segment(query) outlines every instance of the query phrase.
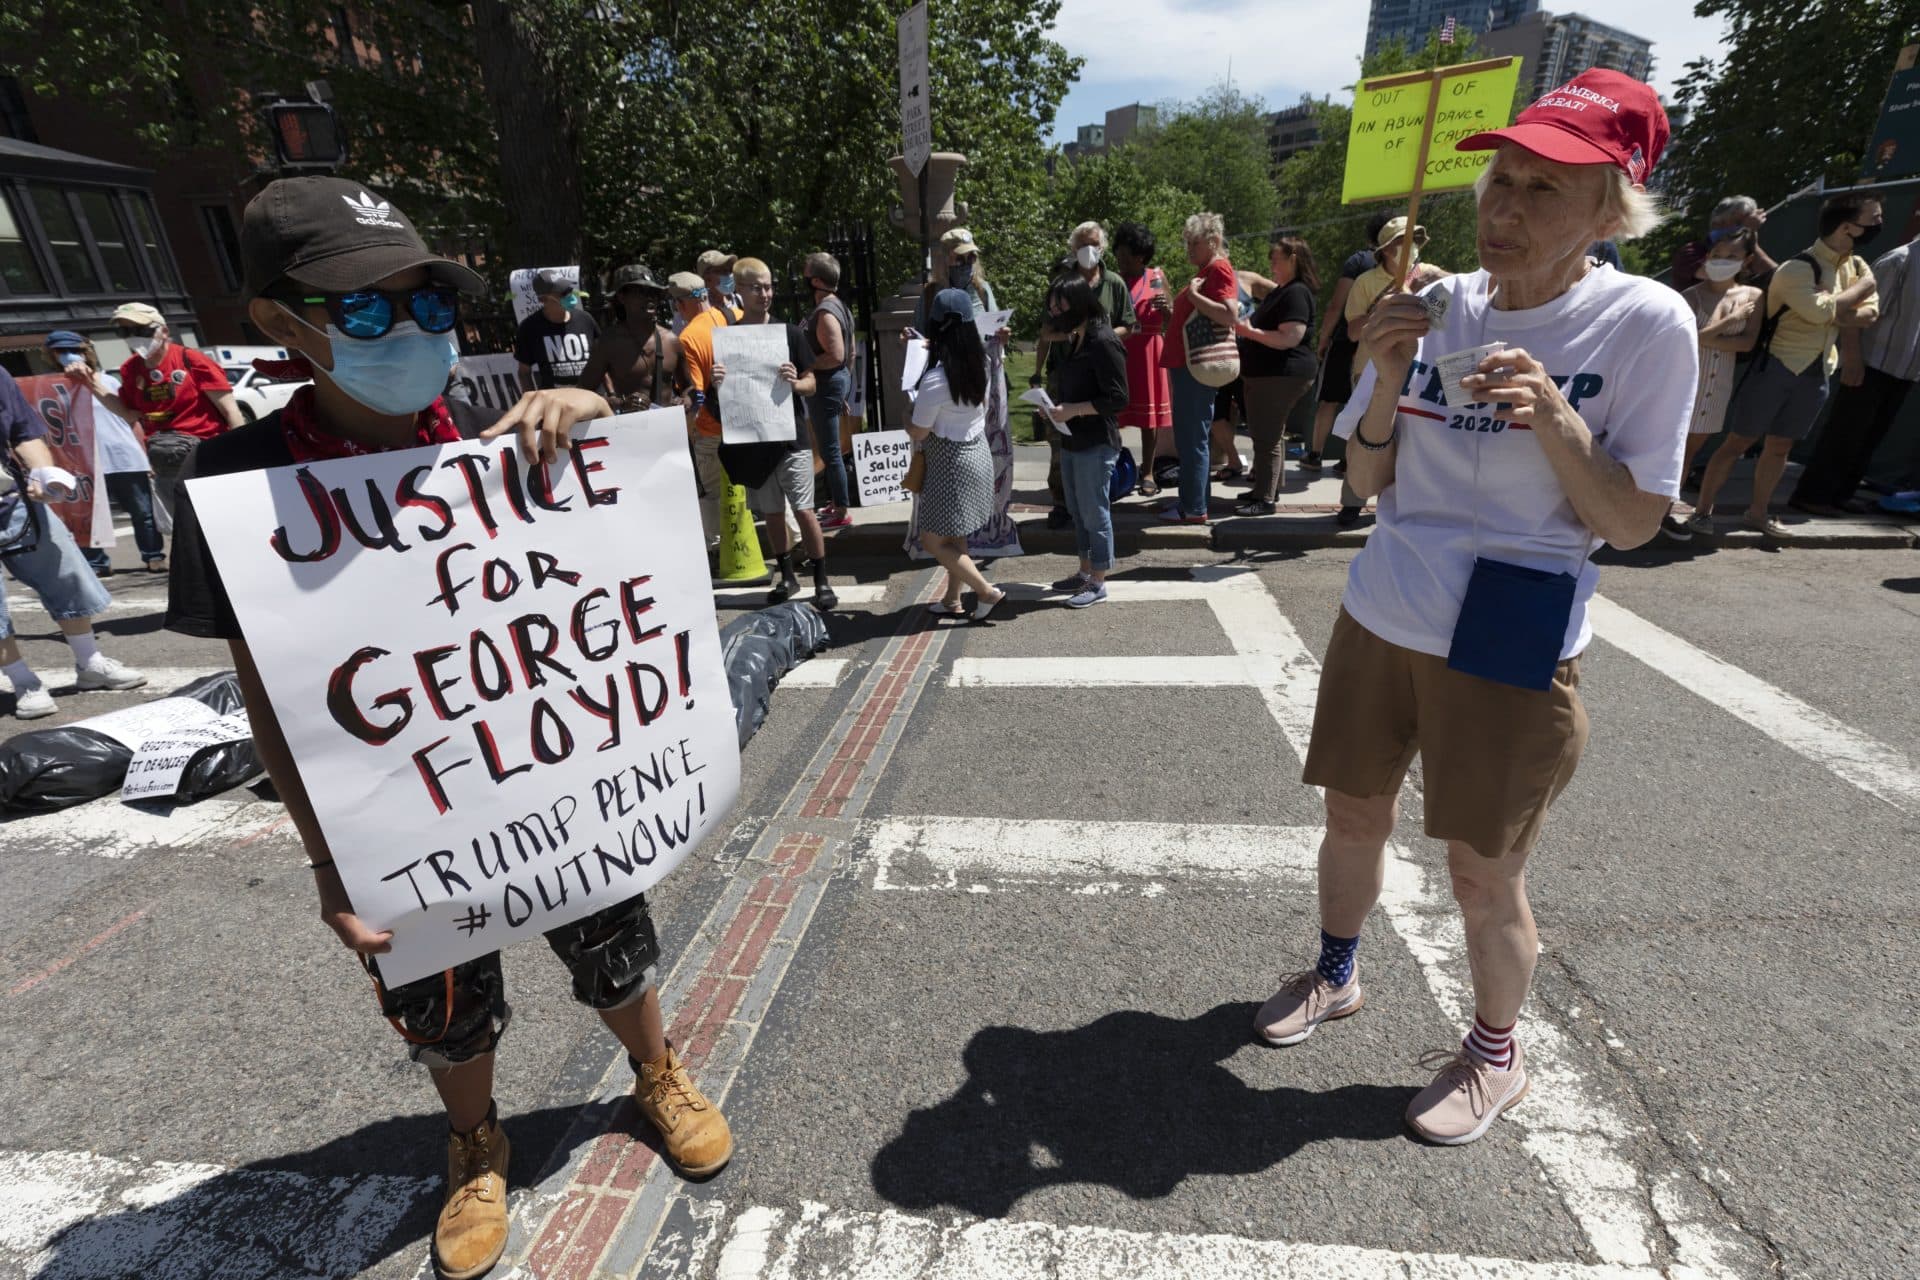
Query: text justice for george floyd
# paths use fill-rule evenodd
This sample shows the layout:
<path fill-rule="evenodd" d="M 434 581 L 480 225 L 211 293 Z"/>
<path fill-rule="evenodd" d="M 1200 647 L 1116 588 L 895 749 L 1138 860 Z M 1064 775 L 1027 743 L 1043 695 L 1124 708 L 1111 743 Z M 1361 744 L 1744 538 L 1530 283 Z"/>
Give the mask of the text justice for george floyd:
<path fill-rule="evenodd" d="M 656 600 L 642 592 L 653 575 L 641 574 L 578 592 L 582 577 L 546 552 L 527 551 L 524 566 L 502 557 L 486 558 L 473 541 L 457 541 L 435 552 L 436 594 L 425 602 L 456 616 L 468 591 L 497 604 L 526 591 L 535 607 L 505 623 L 503 638 L 476 628 L 454 643 L 424 647 L 409 656 L 414 679 L 393 686 L 391 651 L 368 644 L 334 667 L 328 680 L 327 711 L 344 731 L 372 747 L 382 746 L 403 732 L 418 710 L 417 694 L 437 720 L 451 724 L 518 691 L 550 685 L 589 718 L 584 727 L 605 734 L 595 751 L 618 748 L 626 719 L 644 728 L 661 715 L 675 691 L 688 698 L 693 685 L 688 630 L 672 636 L 671 677 L 657 664 L 629 658 L 595 690 L 578 681 L 571 662 L 604 663 L 625 645 L 637 647 L 664 636 L 665 626 L 642 626 Z M 328 488 L 304 465 L 294 473 L 315 525 L 301 538 L 282 525 L 269 538 L 274 552 L 291 563 L 326 560 L 341 551 L 347 535 L 368 551 L 415 554 L 464 530 L 453 503 L 433 492 L 437 480 L 465 486 L 475 536 L 495 538 L 504 519 L 531 524 L 619 501 L 620 486 L 597 486 L 593 478 L 604 467 L 585 455 L 609 442 L 599 437 L 575 440 L 567 449 L 572 486 L 559 483 L 545 466 L 523 468 L 515 445 L 492 454 L 466 453 L 411 468 L 401 475 L 390 498 L 368 480 L 363 515 L 344 488 Z M 420 779 L 439 814 L 453 809 L 446 776 L 479 760 L 492 783 L 570 758 L 578 744 L 572 724 L 544 694 L 529 705 L 525 755 L 502 751 L 493 723 L 477 717 L 469 724 L 476 754 L 458 755 L 446 735 L 411 753 Z M 497 458 L 505 510 L 496 510 L 485 494 L 484 475 Z M 427 511 L 426 520 L 402 529 L 403 511 Z M 388 687 L 368 698 L 358 687 L 363 680 Z"/>

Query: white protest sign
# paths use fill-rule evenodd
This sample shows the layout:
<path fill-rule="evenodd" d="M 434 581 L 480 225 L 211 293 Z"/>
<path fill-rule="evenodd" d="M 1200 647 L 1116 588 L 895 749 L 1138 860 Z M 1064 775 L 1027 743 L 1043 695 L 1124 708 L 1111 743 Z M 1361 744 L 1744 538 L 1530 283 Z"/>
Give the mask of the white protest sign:
<path fill-rule="evenodd" d="M 1011 309 L 992 311 L 982 309 L 975 312 L 975 324 L 983 343 L 991 341 L 1001 329 L 1009 326 L 1013 313 Z"/>
<path fill-rule="evenodd" d="M 150 738 L 210 722 L 218 718 L 218 713 L 204 703 L 189 697 L 168 697 L 88 718 L 75 726 L 110 738 L 131 750 L 136 750 Z"/>
<path fill-rule="evenodd" d="M 725 366 L 725 377 L 718 390 L 723 443 L 732 444 L 796 440 L 793 388 L 777 371 L 790 357 L 785 324 L 743 324 L 716 326 L 712 331 L 714 359 Z"/>
<path fill-rule="evenodd" d="M 911 462 L 912 444 L 907 432 L 903 430 L 858 432 L 852 438 L 854 463 L 860 500 L 862 507 L 906 501 L 909 496 L 902 484 Z"/>
<path fill-rule="evenodd" d="M 517 372 L 517 360 L 511 353 L 462 356 L 456 363 L 453 376 L 461 384 L 469 402 L 504 412 L 518 402 L 521 395 Z"/>
<path fill-rule="evenodd" d="M 128 767 L 121 792 L 122 800 L 163 799 L 174 797 L 186 769 L 196 755 L 207 748 L 251 739 L 251 731 L 247 715 L 244 711 L 149 738 L 136 749 Z"/>
<path fill-rule="evenodd" d="M 923 340 L 910 340 L 903 349 L 901 390 L 910 393 L 915 391 L 929 361 L 930 353 L 927 343 Z"/>
<path fill-rule="evenodd" d="M 667 873 L 722 820 L 739 792 L 738 740 L 718 640 L 683 413 L 672 407 L 590 424 L 551 465 L 528 467 L 515 444 L 468 442 L 191 480 L 205 534 L 357 915 L 395 938 L 379 965 L 386 983 L 404 983 L 630 899 Z"/>
<path fill-rule="evenodd" d="M 903 152 L 909 170 L 917 176 L 922 172 L 931 154 L 930 99 L 928 60 L 928 10 L 926 0 L 921 1 L 900 15 L 897 24 Z"/>
<path fill-rule="evenodd" d="M 522 322 L 541 307 L 540 300 L 534 292 L 534 277 L 541 271 L 555 271 L 578 290 L 580 282 L 580 268 L 576 264 L 558 267 L 517 269 L 510 273 L 509 285 L 516 323 Z"/>

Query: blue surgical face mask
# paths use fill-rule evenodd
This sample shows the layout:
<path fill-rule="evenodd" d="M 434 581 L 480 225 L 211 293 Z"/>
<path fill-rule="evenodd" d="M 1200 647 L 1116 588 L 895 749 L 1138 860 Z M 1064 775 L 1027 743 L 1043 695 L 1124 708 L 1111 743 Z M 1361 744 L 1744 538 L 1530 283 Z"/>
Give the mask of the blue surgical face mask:
<path fill-rule="evenodd" d="M 561 304 L 564 310 L 571 312 L 579 311 L 580 301 L 578 294 L 570 292 L 561 298 Z"/>
<path fill-rule="evenodd" d="M 731 295 L 736 291 L 735 279 L 733 274 L 729 273 L 719 281 L 719 290 L 722 294 Z"/>
<path fill-rule="evenodd" d="M 442 394 L 458 354 L 452 334 L 430 334 L 410 320 L 398 322 L 381 339 L 361 340 L 346 336 L 329 322 L 322 331 L 330 343 L 333 368 L 329 371 L 314 365 L 316 375 L 327 379 L 348 396 L 377 413 L 394 416 L 418 413 Z M 310 329 L 316 328 L 296 314 L 294 318 Z"/>

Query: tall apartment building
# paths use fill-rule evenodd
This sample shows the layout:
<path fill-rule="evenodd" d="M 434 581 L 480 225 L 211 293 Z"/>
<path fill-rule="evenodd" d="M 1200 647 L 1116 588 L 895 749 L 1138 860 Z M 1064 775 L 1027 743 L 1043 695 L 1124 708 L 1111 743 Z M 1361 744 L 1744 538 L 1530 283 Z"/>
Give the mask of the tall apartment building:
<path fill-rule="evenodd" d="M 1320 139 L 1317 110 L 1320 104 L 1310 96 L 1303 96 L 1297 105 L 1277 111 L 1270 116 L 1267 129 L 1267 139 L 1273 162 L 1276 167 L 1293 155 L 1317 144 Z"/>
<path fill-rule="evenodd" d="M 1540 0 L 1372 0 L 1365 53 L 1370 56 L 1391 40 L 1398 39 L 1412 49 L 1423 47 L 1429 33 L 1441 28 L 1448 17 L 1455 19 L 1457 31 L 1481 36 L 1492 30 L 1515 23 L 1539 10 Z"/>
<path fill-rule="evenodd" d="M 1496 29 L 1479 38 L 1478 52 L 1490 57 L 1516 55 L 1522 57 L 1522 85 L 1531 85 L 1530 97 L 1537 97 L 1585 70 L 1596 67 L 1617 70 L 1644 81 L 1650 77 L 1653 65 L 1651 41 L 1577 13 L 1555 14 L 1535 11 L 1516 23 Z"/>

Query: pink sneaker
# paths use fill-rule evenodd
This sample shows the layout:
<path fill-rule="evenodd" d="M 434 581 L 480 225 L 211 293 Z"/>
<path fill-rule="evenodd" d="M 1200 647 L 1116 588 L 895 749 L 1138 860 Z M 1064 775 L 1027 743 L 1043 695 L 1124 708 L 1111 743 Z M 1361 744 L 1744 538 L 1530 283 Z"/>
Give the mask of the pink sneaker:
<path fill-rule="evenodd" d="M 1315 968 L 1285 976 L 1278 991 L 1256 1014 L 1255 1029 L 1262 1039 L 1273 1045 L 1284 1046 L 1302 1042 L 1324 1021 L 1346 1017 L 1358 1011 L 1364 1004 L 1364 993 L 1355 977 L 1338 987 L 1327 982 Z"/>
<path fill-rule="evenodd" d="M 846 509 L 835 507 L 821 514 L 819 518 L 820 525 L 824 529 L 834 529 L 851 526 L 852 520 Z"/>
<path fill-rule="evenodd" d="M 1407 1123 L 1419 1136 L 1440 1145 L 1462 1145 L 1478 1140 L 1502 1113 L 1520 1102 L 1529 1090 L 1522 1048 L 1516 1039 L 1513 1046 L 1513 1064 L 1509 1070 L 1499 1070 L 1463 1050 L 1440 1050 L 1423 1055 L 1418 1065 L 1438 1071 L 1432 1083 L 1414 1097 L 1406 1113 Z"/>

